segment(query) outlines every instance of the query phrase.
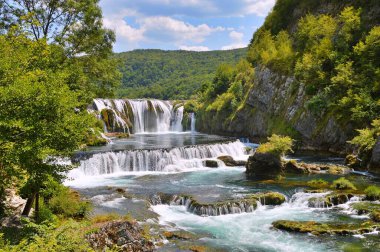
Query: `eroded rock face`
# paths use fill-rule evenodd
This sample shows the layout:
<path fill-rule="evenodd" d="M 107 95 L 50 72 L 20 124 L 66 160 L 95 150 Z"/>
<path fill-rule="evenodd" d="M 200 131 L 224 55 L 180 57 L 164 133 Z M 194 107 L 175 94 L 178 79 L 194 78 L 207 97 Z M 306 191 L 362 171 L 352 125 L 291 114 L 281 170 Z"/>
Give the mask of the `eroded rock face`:
<path fill-rule="evenodd" d="M 197 117 L 197 128 L 203 132 L 240 136 L 257 137 L 267 137 L 273 129 L 280 131 L 284 128 L 298 136 L 303 149 L 318 150 L 328 150 L 338 152 L 343 152 L 347 146 L 347 140 L 351 139 L 354 132 L 353 127 L 349 124 L 340 125 L 332 115 L 316 115 L 307 109 L 306 104 L 308 100 L 305 90 L 305 85 L 296 81 L 294 77 L 284 76 L 274 72 L 267 68 L 258 66 L 255 70 L 255 85 L 249 92 L 248 97 L 243 107 L 234 116 L 232 120 L 227 119 L 229 115 L 217 115 L 212 112 L 205 112 L 204 115 Z"/>
<path fill-rule="evenodd" d="M 116 247 L 122 251 L 154 251 L 154 244 L 150 241 L 145 238 L 143 234 L 143 231 L 136 222 L 126 221 L 114 221 L 108 223 L 101 227 L 99 231 L 90 234 L 86 237 L 89 242 L 93 248 L 100 251 L 104 251 L 108 248 L 112 248 Z"/>
<path fill-rule="evenodd" d="M 380 137 L 378 137 L 377 141 L 373 149 L 372 154 L 371 160 L 369 166 L 370 170 L 374 172 L 380 173 Z"/>
<path fill-rule="evenodd" d="M 10 214 L 11 215 L 21 215 L 22 212 L 26 203 L 26 200 L 21 198 L 20 196 L 16 194 L 16 190 L 12 189 L 6 189 L 5 192 L 5 198 L 4 205 L 6 209 Z"/>

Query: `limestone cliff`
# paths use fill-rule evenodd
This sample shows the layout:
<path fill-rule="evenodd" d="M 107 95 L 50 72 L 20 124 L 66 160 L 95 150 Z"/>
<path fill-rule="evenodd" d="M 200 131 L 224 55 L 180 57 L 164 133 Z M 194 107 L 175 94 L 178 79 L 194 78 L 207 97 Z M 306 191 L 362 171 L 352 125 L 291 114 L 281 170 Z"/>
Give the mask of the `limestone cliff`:
<path fill-rule="evenodd" d="M 292 77 L 283 76 L 268 69 L 263 67 L 257 67 L 255 70 L 255 79 L 253 88 L 249 92 L 243 108 L 238 111 L 232 119 L 227 119 L 228 115 L 215 115 L 207 114 L 199 117 L 197 121 L 197 129 L 201 131 L 210 133 L 262 138 L 275 133 L 291 135 L 294 138 L 300 140 L 299 145 L 305 149 L 311 149 L 336 151 L 343 151 L 347 147 L 345 142 L 352 137 L 353 129 L 350 125 L 340 125 L 333 115 L 324 114 L 320 115 L 313 114 L 306 107 L 307 97 L 303 84 L 298 82 Z"/>

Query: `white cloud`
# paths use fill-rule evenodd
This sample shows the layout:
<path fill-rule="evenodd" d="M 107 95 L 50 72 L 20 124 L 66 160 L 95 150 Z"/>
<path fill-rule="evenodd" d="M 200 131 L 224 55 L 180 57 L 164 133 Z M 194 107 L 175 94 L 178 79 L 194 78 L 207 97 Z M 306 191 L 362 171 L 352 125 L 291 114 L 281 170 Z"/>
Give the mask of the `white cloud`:
<path fill-rule="evenodd" d="M 197 52 L 204 51 L 209 51 L 210 49 L 208 47 L 204 46 L 191 46 L 181 45 L 183 46 L 179 46 L 180 51 L 181 50 L 190 51 L 199 51 Z"/>
<path fill-rule="evenodd" d="M 232 43 L 222 47 L 221 49 L 224 50 L 230 50 L 239 48 L 243 48 L 247 46 L 248 45 L 243 42 L 244 34 L 239 32 L 233 31 L 232 30 L 229 34 L 230 39 L 231 37 Z"/>
<path fill-rule="evenodd" d="M 127 22 L 121 18 L 105 18 L 104 21 L 104 26 L 110 29 L 114 30 L 118 38 L 121 38 L 127 40 L 131 42 L 138 42 L 144 39 L 143 32 L 145 32 L 141 29 L 136 29 L 127 24 Z"/>
<path fill-rule="evenodd" d="M 201 24 L 197 26 L 192 25 L 176 19 L 169 17 L 160 16 L 158 17 L 150 17 L 144 18 L 138 21 L 141 25 L 141 29 L 143 29 L 146 35 L 154 35 L 154 39 L 160 41 L 168 41 L 168 39 L 172 39 L 172 42 L 176 44 L 186 42 L 191 42 L 200 43 L 204 41 L 206 37 L 215 32 L 222 31 L 226 30 L 222 27 L 211 27 L 206 24 Z"/>
<path fill-rule="evenodd" d="M 212 27 L 206 24 L 194 25 L 171 17 L 163 16 L 150 16 L 146 17 L 132 10 L 124 9 L 116 13 L 104 17 L 104 26 L 115 31 L 117 39 L 116 45 L 117 51 L 131 50 L 132 49 L 138 48 L 141 42 L 155 42 L 170 43 L 177 46 L 187 43 L 201 43 L 205 41 L 206 37 L 212 34 L 212 33 L 225 31 L 225 28 L 219 26 L 217 27 Z M 124 17 L 135 18 L 135 23 L 133 26 L 126 21 Z M 206 49 L 201 47 L 200 47 L 197 49 Z"/>
<path fill-rule="evenodd" d="M 245 4 L 245 13 L 248 14 L 255 14 L 262 17 L 265 17 L 275 4 L 275 0 L 244 0 Z"/>
<path fill-rule="evenodd" d="M 244 34 L 239 32 L 233 31 L 231 31 L 229 35 L 232 40 L 237 41 L 242 41 L 242 40 L 244 36 Z"/>

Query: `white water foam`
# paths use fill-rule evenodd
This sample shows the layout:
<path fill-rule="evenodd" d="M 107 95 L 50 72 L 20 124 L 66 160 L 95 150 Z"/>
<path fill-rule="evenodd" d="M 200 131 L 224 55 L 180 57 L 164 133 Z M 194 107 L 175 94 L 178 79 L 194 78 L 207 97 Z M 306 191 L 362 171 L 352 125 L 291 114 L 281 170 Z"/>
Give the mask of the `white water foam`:
<path fill-rule="evenodd" d="M 247 159 L 248 156 L 245 153 L 244 145 L 239 141 L 234 142 L 206 145 L 202 145 L 187 147 L 180 147 L 167 150 L 163 149 L 153 150 L 136 150 L 117 152 L 110 152 L 94 154 L 91 158 L 81 161 L 79 167 L 71 171 L 68 175 L 69 178 L 76 179 L 88 176 L 97 176 L 105 174 L 114 174 L 128 172 L 172 172 L 187 171 L 196 168 L 205 168 L 204 159 L 212 159 L 216 160 L 216 156 L 229 155 L 241 160 Z M 217 160 L 220 166 L 225 165 L 219 160 Z"/>
<path fill-rule="evenodd" d="M 182 132 L 182 123 L 184 108 L 183 106 L 175 107 L 172 102 L 152 99 L 148 100 L 142 99 L 94 99 L 94 109 L 99 112 L 105 109 L 112 112 L 114 119 L 112 127 L 114 131 L 117 128 L 122 128 L 124 132 L 133 133 L 145 133 L 168 132 Z M 128 119 L 132 125 L 132 131 L 128 125 Z"/>
<path fill-rule="evenodd" d="M 203 240 L 212 244 L 230 249 L 239 247 L 239 251 L 324 251 L 328 250 L 323 243 L 313 243 L 299 236 L 273 229 L 271 223 L 279 219 L 300 220 L 312 220 L 325 221 L 329 219 L 323 215 L 315 215 L 314 210 L 305 206 L 307 201 L 308 196 L 302 197 L 301 192 L 287 203 L 277 207 L 271 207 L 258 205 L 257 209 L 251 213 L 246 213 L 216 216 L 206 217 L 202 217 L 189 212 L 185 206 L 156 205 L 151 208 L 160 215 L 159 220 L 160 224 L 165 225 L 169 225 L 173 222 L 179 228 L 194 232 L 205 232 L 213 234 L 213 238 L 204 238 Z"/>

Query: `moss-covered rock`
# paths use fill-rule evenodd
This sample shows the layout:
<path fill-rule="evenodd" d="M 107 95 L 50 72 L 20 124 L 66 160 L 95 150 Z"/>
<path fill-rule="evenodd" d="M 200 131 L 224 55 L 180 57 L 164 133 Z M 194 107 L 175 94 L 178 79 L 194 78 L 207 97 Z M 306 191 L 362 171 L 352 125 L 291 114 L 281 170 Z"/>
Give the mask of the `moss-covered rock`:
<path fill-rule="evenodd" d="M 348 155 L 347 155 L 345 159 L 345 163 L 348 167 L 353 168 L 359 168 L 361 167 L 361 163 L 360 160 L 357 155 L 350 154 Z"/>
<path fill-rule="evenodd" d="M 376 200 L 380 200 L 380 187 L 372 185 L 372 186 L 367 187 L 364 192 L 365 192 L 366 198 L 368 200 L 372 201 Z"/>
<path fill-rule="evenodd" d="M 353 224 L 331 223 L 320 223 L 312 221 L 298 221 L 280 220 L 272 223 L 273 227 L 278 229 L 287 231 L 291 232 L 304 233 L 311 233 L 314 235 L 328 234 L 345 235 L 359 234 L 371 232 L 380 227 L 380 225 L 372 222 L 366 222 L 358 224 Z"/>
<path fill-rule="evenodd" d="M 380 210 L 380 204 L 378 204 L 370 202 L 359 202 L 351 204 L 351 207 L 360 215 L 364 214 L 368 214 L 376 210 Z"/>
<path fill-rule="evenodd" d="M 84 144 L 87 146 L 102 146 L 107 145 L 108 142 L 107 139 L 103 138 L 99 132 L 93 129 L 91 130 L 89 130 L 84 137 Z"/>
<path fill-rule="evenodd" d="M 207 203 L 200 202 L 195 199 L 191 196 L 185 195 L 175 196 L 175 195 L 168 199 L 166 194 L 166 200 L 158 200 L 161 202 L 169 202 L 169 204 L 175 204 L 182 205 L 186 206 L 189 211 L 195 214 L 202 216 L 214 216 L 237 213 L 246 212 L 250 212 L 254 211 L 257 207 L 257 201 L 264 205 L 278 205 L 282 204 L 286 200 L 285 196 L 279 193 L 275 192 L 264 192 L 262 193 L 250 194 L 243 198 L 239 199 L 230 199 L 222 201 L 217 202 Z M 157 197 L 155 197 L 153 201 L 157 201 Z"/>
<path fill-rule="evenodd" d="M 199 238 L 201 237 L 197 235 L 190 232 L 189 232 L 182 230 L 177 230 L 173 231 L 164 231 L 163 234 L 164 235 L 166 239 L 172 239 L 189 240 L 194 240 Z"/>
<path fill-rule="evenodd" d="M 254 194 L 248 197 L 250 197 L 256 199 L 258 202 L 259 200 L 261 204 L 266 205 L 280 205 L 286 201 L 286 197 L 282 194 L 277 192 L 267 192 L 265 193 L 260 193 Z"/>
<path fill-rule="evenodd" d="M 130 134 L 122 132 L 113 132 L 111 133 L 107 133 L 105 134 L 107 137 L 120 138 L 118 139 L 125 138 L 129 138 L 130 136 Z"/>
<path fill-rule="evenodd" d="M 341 190 L 356 190 L 356 188 L 354 184 L 350 181 L 343 177 L 340 178 L 336 180 L 334 180 L 331 187 L 334 189 Z"/>
<path fill-rule="evenodd" d="M 380 209 L 378 209 L 373 211 L 372 211 L 370 215 L 371 219 L 376 222 L 380 222 Z"/>
<path fill-rule="evenodd" d="M 332 193 L 325 196 L 319 197 L 313 197 L 308 200 L 308 206 L 310 207 L 319 208 L 330 207 L 348 202 L 353 196 L 354 198 L 354 194 L 350 193 Z"/>

